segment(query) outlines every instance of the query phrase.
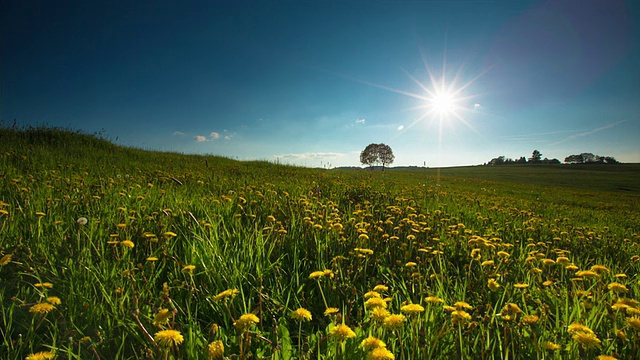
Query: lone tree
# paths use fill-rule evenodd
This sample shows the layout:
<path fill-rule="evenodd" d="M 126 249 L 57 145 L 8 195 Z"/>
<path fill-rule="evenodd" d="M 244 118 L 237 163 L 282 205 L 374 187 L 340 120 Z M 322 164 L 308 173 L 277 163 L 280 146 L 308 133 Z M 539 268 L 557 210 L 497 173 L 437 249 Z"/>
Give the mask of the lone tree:
<path fill-rule="evenodd" d="M 392 149 L 388 145 L 382 144 L 370 144 L 361 152 L 360 156 L 360 160 L 362 164 L 370 166 L 379 163 L 382 165 L 383 172 L 385 167 L 386 166 L 394 162 L 395 157 L 393 154 Z"/>

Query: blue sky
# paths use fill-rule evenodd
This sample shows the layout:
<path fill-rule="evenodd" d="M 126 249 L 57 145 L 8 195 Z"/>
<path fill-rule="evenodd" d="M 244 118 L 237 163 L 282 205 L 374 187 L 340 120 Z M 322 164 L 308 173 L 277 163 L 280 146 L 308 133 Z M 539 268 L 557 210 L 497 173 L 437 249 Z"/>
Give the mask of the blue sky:
<path fill-rule="evenodd" d="M 95 132 L 101 130 L 116 143 L 148 149 L 220 155 L 241 160 L 265 160 L 305 166 L 358 166 L 360 152 L 370 143 L 388 143 L 397 158 L 393 165 L 446 166 L 481 164 L 496 156 L 529 157 L 536 148 L 546 157 L 559 159 L 583 152 L 612 156 L 623 162 L 640 162 L 640 2 L 613 0 L 493 1 L 256 1 L 174 2 L 0 1 L 0 117 L 5 125 L 50 125 Z M 437 106 L 443 96 L 450 100 L 445 107 Z"/>

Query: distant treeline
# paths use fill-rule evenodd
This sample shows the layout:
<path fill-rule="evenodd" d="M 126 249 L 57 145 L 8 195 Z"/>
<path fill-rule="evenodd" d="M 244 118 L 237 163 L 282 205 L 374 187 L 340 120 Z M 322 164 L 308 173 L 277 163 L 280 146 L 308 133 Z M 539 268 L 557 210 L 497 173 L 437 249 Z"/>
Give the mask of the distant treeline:
<path fill-rule="evenodd" d="M 531 157 L 527 159 L 523 156 L 516 160 L 502 156 L 491 159 L 486 165 L 526 164 L 562 164 L 558 159 L 550 159 L 546 158 L 542 159 L 542 155 L 538 150 L 534 150 Z M 614 157 L 595 155 L 591 153 L 582 153 L 580 154 L 567 156 L 564 160 L 564 163 L 569 164 L 617 164 L 619 163 Z"/>

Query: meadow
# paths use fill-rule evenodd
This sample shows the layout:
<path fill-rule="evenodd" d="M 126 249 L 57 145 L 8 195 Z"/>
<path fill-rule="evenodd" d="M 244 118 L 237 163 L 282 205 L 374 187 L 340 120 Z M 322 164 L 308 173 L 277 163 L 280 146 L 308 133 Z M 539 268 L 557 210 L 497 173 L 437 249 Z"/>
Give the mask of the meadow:
<path fill-rule="evenodd" d="M 640 165 L 466 167 L 446 169 L 410 169 L 381 171 L 308 169 L 261 162 L 241 162 L 219 157 L 155 152 L 117 146 L 97 136 L 67 130 L 46 128 L 4 129 L 0 129 L 0 352 L 5 359 L 502 359 L 639 359 L 640 350 Z"/>

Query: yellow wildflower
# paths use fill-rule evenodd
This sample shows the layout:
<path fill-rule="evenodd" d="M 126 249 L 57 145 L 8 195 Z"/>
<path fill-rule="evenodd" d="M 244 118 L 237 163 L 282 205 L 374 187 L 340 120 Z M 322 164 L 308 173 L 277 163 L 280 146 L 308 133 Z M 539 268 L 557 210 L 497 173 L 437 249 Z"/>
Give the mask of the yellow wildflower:
<path fill-rule="evenodd" d="M 176 330 L 163 330 L 156 333 L 154 337 L 154 341 L 160 345 L 160 346 L 169 348 L 174 346 L 179 345 L 184 341 L 184 339 L 180 332 Z"/>
<path fill-rule="evenodd" d="M 429 296 L 425 298 L 424 301 L 428 303 L 444 303 L 444 300 L 435 296 Z"/>
<path fill-rule="evenodd" d="M 309 279 L 317 279 L 325 275 L 324 272 L 325 271 L 314 271 L 309 275 Z"/>
<path fill-rule="evenodd" d="M 128 240 L 123 240 L 125 241 L 120 242 L 120 246 L 121 245 L 128 248 L 132 248 L 134 247 L 134 243 L 132 241 Z"/>
<path fill-rule="evenodd" d="M 312 315 L 308 310 L 303 308 L 300 308 L 292 312 L 291 317 L 296 320 L 301 321 L 311 321 L 312 319 Z"/>
<path fill-rule="evenodd" d="M 402 312 L 408 315 L 412 315 L 424 312 L 424 307 L 418 304 L 408 304 L 401 307 L 401 312 Z"/>
<path fill-rule="evenodd" d="M 47 297 L 46 300 L 47 302 L 53 305 L 60 305 L 61 303 L 61 301 L 59 297 L 53 296 L 49 296 L 51 297 Z"/>
<path fill-rule="evenodd" d="M 327 316 L 333 315 L 339 312 L 339 309 L 334 307 L 330 307 L 325 310 L 324 315 Z"/>
<path fill-rule="evenodd" d="M 579 277 L 588 278 L 592 278 L 599 277 L 599 276 L 595 271 L 589 270 L 583 270 L 575 273 L 576 276 Z"/>
<path fill-rule="evenodd" d="M 591 267 L 591 271 L 598 272 L 609 272 L 609 269 L 606 267 L 602 265 L 594 265 Z"/>
<path fill-rule="evenodd" d="M 588 333 L 593 333 L 593 331 L 588 327 L 584 325 L 577 323 L 572 323 L 572 324 L 568 326 L 568 332 L 573 335 L 574 334 L 581 332 Z"/>
<path fill-rule="evenodd" d="M 541 344 L 543 349 L 544 349 L 548 351 L 554 351 L 560 348 L 561 346 L 552 342 L 548 341 L 546 341 Z"/>
<path fill-rule="evenodd" d="M 184 273 L 191 272 L 193 272 L 194 269 L 195 271 L 196 266 L 194 265 L 186 265 L 186 267 L 185 265 L 181 271 Z"/>
<path fill-rule="evenodd" d="M 349 338 L 353 338 L 357 336 L 356 335 L 350 327 L 344 324 L 340 324 L 333 327 L 330 331 L 330 336 L 335 339 L 339 341 L 343 341 Z"/>
<path fill-rule="evenodd" d="M 249 313 L 242 315 L 234 324 L 234 326 L 240 331 L 242 331 L 247 328 L 257 324 L 260 320 L 257 316 L 251 313 Z"/>
<path fill-rule="evenodd" d="M 384 325 L 386 328 L 393 329 L 397 329 L 403 326 L 403 324 L 406 320 L 405 316 L 401 314 L 392 314 L 394 315 L 389 315 L 384 321 Z"/>
<path fill-rule="evenodd" d="M 455 324 L 464 323 L 472 319 L 471 315 L 466 312 L 467 311 L 461 310 L 456 310 L 451 313 L 452 318 L 452 322 Z"/>
<path fill-rule="evenodd" d="M 45 314 L 55 309 L 55 308 L 56 307 L 51 304 L 47 303 L 40 303 L 33 305 L 29 310 L 29 312 L 34 313 L 42 314 L 43 313 Z"/>
<path fill-rule="evenodd" d="M 370 291 L 366 293 L 365 292 L 364 297 L 365 299 L 374 298 L 381 298 L 381 294 L 376 291 Z"/>
<path fill-rule="evenodd" d="M 525 289 L 529 287 L 529 284 L 523 283 L 517 283 L 513 286 L 516 288 L 521 289 Z"/>
<path fill-rule="evenodd" d="M 388 287 L 384 285 L 376 285 L 373 290 L 373 291 L 378 292 L 384 292 L 388 291 Z"/>
<path fill-rule="evenodd" d="M 8 255 L 4 255 L 0 260 L 0 266 L 4 266 L 10 263 L 11 262 L 12 254 L 6 254 Z"/>
<path fill-rule="evenodd" d="M 634 316 L 626 319 L 627 324 L 631 327 L 638 331 L 640 331 L 640 317 Z"/>
<path fill-rule="evenodd" d="M 46 283 L 37 283 L 36 282 L 35 287 L 42 288 L 40 287 L 47 288 L 53 288 L 53 284 L 48 282 L 44 282 Z"/>
<path fill-rule="evenodd" d="M 607 355 L 600 355 L 595 359 L 600 360 L 617 360 L 617 358 L 613 356 Z"/>
<path fill-rule="evenodd" d="M 473 308 L 471 305 L 463 301 L 459 301 L 455 303 L 454 306 L 456 309 L 457 310 L 463 310 L 467 309 L 468 310 L 472 310 Z"/>
<path fill-rule="evenodd" d="M 369 360 L 394 360 L 395 356 L 389 350 L 384 347 L 379 347 L 375 349 L 374 349 L 370 352 L 367 355 L 366 359 Z"/>
<path fill-rule="evenodd" d="M 47 351 L 42 351 L 44 352 L 40 352 L 28 355 L 25 359 L 26 360 L 42 360 L 55 359 L 56 356 L 55 353 Z"/>
<path fill-rule="evenodd" d="M 623 284 L 616 282 L 615 282 L 608 284 L 608 286 L 607 286 L 610 291 L 618 293 L 623 293 L 628 291 L 628 288 Z"/>
<path fill-rule="evenodd" d="M 364 303 L 366 309 L 370 309 L 379 307 L 386 308 L 387 308 L 387 304 L 383 299 L 374 297 L 369 299 Z"/>
<path fill-rule="evenodd" d="M 389 311 L 382 307 L 376 307 L 371 311 L 370 315 L 372 319 L 378 323 L 382 323 L 390 314 Z"/>
<path fill-rule="evenodd" d="M 239 290 L 235 289 L 228 289 L 216 295 L 214 298 L 215 301 L 226 300 L 226 299 L 235 297 L 239 292 Z"/>
<path fill-rule="evenodd" d="M 167 323 L 172 314 L 168 309 L 160 309 L 155 315 L 154 317 L 153 324 L 157 326 L 163 324 Z"/>
<path fill-rule="evenodd" d="M 381 340 L 375 337 L 371 336 L 368 337 L 361 342 L 360 347 L 366 350 L 366 351 L 370 351 L 375 349 L 378 348 L 382 348 L 386 347 L 386 344 Z"/>
<path fill-rule="evenodd" d="M 583 346 L 587 348 L 592 348 L 600 345 L 601 342 L 595 334 L 591 332 L 576 332 L 572 337 L 574 340 Z"/>
<path fill-rule="evenodd" d="M 219 340 L 211 342 L 208 346 L 208 351 L 211 358 L 216 360 L 220 360 L 224 358 L 224 345 L 222 341 L 220 340 Z"/>
<path fill-rule="evenodd" d="M 488 286 L 490 290 L 494 292 L 497 291 L 500 286 L 498 282 L 493 279 L 489 279 L 488 282 Z"/>

